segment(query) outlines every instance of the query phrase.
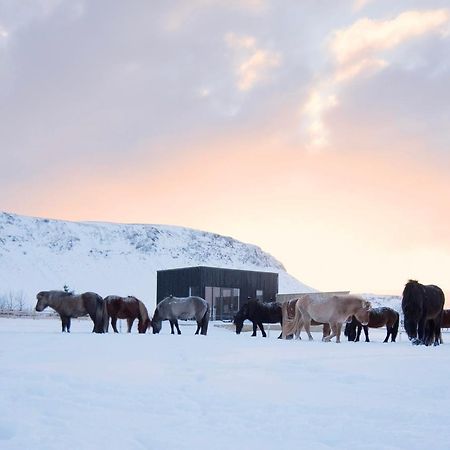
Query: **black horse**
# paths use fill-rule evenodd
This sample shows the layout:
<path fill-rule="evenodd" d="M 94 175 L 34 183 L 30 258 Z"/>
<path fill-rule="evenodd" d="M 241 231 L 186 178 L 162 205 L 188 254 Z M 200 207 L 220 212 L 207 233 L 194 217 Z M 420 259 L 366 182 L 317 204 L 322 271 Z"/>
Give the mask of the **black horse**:
<path fill-rule="evenodd" d="M 362 329 L 364 329 L 365 337 L 365 342 L 370 342 L 368 332 L 368 328 L 379 328 L 386 325 L 387 333 L 384 343 L 388 342 L 390 336 L 391 338 L 391 342 L 395 342 L 398 333 L 399 323 L 399 314 L 391 308 L 385 307 L 381 307 L 377 308 L 373 308 L 369 310 L 369 320 L 368 325 L 363 325 L 352 315 L 352 321 L 346 324 L 344 333 L 348 338 L 349 341 L 359 342 Z"/>
<path fill-rule="evenodd" d="M 445 299 L 443 291 L 438 287 L 434 285 L 423 285 L 414 280 L 409 280 L 404 289 L 402 301 L 402 308 L 404 316 L 404 325 L 406 333 L 414 345 L 438 345 L 442 342 L 441 333 L 441 325 L 443 310 Z"/>
<path fill-rule="evenodd" d="M 236 334 L 240 334 L 242 330 L 244 321 L 247 319 L 253 323 L 253 332 L 251 336 L 256 336 L 257 332 L 257 327 L 259 327 L 263 337 L 266 337 L 266 333 L 263 326 L 263 323 L 280 323 L 282 326 L 282 312 L 281 305 L 276 302 L 265 303 L 260 301 L 251 299 L 247 303 L 243 305 L 234 318 L 234 323 L 236 327 Z M 281 338 L 280 334 L 279 338 Z"/>

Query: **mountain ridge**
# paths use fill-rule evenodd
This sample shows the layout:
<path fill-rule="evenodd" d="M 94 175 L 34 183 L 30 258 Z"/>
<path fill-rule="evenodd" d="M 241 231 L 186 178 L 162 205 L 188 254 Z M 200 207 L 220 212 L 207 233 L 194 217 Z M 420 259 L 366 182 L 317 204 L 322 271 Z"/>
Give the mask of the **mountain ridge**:
<path fill-rule="evenodd" d="M 154 306 L 156 294 L 156 270 L 204 265 L 218 267 L 252 270 L 271 271 L 279 273 L 279 292 L 307 292 L 314 291 L 287 273 L 282 263 L 256 245 L 242 242 L 229 236 L 172 225 L 150 224 L 127 224 L 94 221 L 80 222 L 19 215 L 7 212 L 0 212 L 0 295 L 23 297 L 23 303 L 28 307 L 33 306 L 36 292 L 49 289 L 62 289 L 64 285 L 78 292 L 94 290 L 100 294 L 136 295 L 150 307 Z"/>

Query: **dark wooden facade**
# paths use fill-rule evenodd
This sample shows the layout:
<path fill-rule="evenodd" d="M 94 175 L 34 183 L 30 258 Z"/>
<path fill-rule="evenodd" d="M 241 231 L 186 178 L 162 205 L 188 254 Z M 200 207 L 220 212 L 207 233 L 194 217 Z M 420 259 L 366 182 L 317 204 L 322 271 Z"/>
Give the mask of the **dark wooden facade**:
<path fill-rule="evenodd" d="M 238 308 L 247 302 L 248 298 L 259 298 L 264 301 L 275 300 L 278 289 L 278 274 L 276 273 L 199 266 L 197 267 L 163 270 L 157 272 L 157 303 L 169 295 L 180 297 L 185 297 L 189 295 L 197 295 L 207 300 L 210 304 L 212 319 L 230 319 L 236 313 Z"/>

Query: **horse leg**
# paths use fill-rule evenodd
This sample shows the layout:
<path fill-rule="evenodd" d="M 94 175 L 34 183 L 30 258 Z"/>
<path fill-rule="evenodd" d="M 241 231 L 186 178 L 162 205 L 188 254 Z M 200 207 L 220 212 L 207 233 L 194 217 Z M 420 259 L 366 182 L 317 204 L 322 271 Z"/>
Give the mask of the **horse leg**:
<path fill-rule="evenodd" d="M 197 321 L 197 329 L 195 333 L 195 335 L 198 335 L 200 331 L 201 327 L 201 321 Z"/>
<path fill-rule="evenodd" d="M 71 317 L 69 316 L 67 317 L 66 318 L 66 329 L 68 333 L 70 333 L 71 319 Z"/>
<path fill-rule="evenodd" d="M 134 322 L 134 318 L 127 318 L 128 331 L 126 332 L 131 333 L 131 330 Z"/>
<path fill-rule="evenodd" d="M 267 336 L 264 329 L 262 322 L 258 322 L 258 325 L 261 331 L 263 337 L 267 337 Z"/>
<path fill-rule="evenodd" d="M 174 321 L 171 320 L 169 321 L 171 329 L 171 334 L 174 334 Z"/>
<path fill-rule="evenodd" d="M 364 325 L 363 327 L 365 335 L 365 342 L 370 342 L 369 338 L 368 329 L 368 325 Z"/>
<path fill-rule="evenodd" d="M 389 338 L 392 334 L 392 327 L 387 324 L 386 326 L 387 330 L 387 334 L 385 340 L 384 339 L 383 343 L 387 343 L 389 339 Z"/>
<path fill-rule="evenodd" d="M 303 320 L 303 325 L 310 341 L 314 340 L 313 339 L 313 338 L 310 331 L 311 320 L 309 316 L 305 317 L 304 318 L 303 314 L 302 312 Z"/>
<path fill-rule="evenodd" d="M 417 345 L 420 344 L 425 344 L 425 329 L 426 321 L 424 317 L 423 317 L 419 320 L 418 327 L 418 341 L 413 343 Z"/>
<path fill-rule="evenodd" d="M 342 323 L 337 323 L 336 326 L 336 343 L 340 343 L 340 336 L 342 327 Z"/>
<path fill-rule="evenodd" d="M 256 322 L 252 322 L 253 326 L 253 332 L 251 336 L 251 337 L 255 337 L 257 332 L 257 324 Z"/>
<path fill-rule="evenodd" d="M 181 332 L 178 324 L 178 320 L 176 320 L 174 321 L 175 325 L 175 326 L 177 330 L 178 335 L 181 335 Z"/>
<path fill-rule="evenodd" d="M 116 327 L 117 323 L 117 317 L 114 316 L 114 318 L 112 315 L 111 320 L 111 324 L 113 329 L 115 333 L 118 333 L 117 326 Z"/>
<path fill-rule="evenodd" d="M 330 335 L 331 332 L 329 323 L 324 323 L 323 326 L 323 332 L 322 341 L 325 341 L 325 338 Z"/>
<path fill-rule="evenodd" d="M 66 327 L 65 320 L 65 316 L 64 316 L 60 314 L 61 323 L 62 327 L 62 332 L 65 332 Z"/>
<path fill-rule="evenodd" d="M 355 342 L 359 342 L 362 329 L 362 325 L 360 324 L 358 324 L 357 327 L 357 331 L 356 335 Z"/>
<path fill-rule="evenodd" d="M 333 337 L 337 336 L 337 330 L 336 323 L 330 323 L 331 332 L 332 333 L 325 338 L 325 342 L 330 342 Z"/>

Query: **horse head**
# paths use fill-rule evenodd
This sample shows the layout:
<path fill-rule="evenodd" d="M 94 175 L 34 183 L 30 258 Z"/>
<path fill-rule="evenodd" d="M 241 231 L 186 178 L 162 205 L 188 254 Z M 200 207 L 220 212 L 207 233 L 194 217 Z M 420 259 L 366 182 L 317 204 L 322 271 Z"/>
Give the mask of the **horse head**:
<path fill-rule="evenodd" d="M 422 315 L 424 298 L 423 286 L 417 280 L 409 280 L 406 284 L 402 296 L 402 308 L 404 316 L 404 327 L 409 339 L 413 340 L 417 338 L 417 329 L 418 323 Z"/>
<path fill-rule="evenodd" d="M 369 321 L 369 313 L 371 306 L 370 302 L 363 300 L 365 301 L 362 301 L 361 307 L 354 315 L 359 322 L 363 325 L 368 325 Z"/>
<path fill-rule="evenodd" d="M 238 312 L 234 317 L 233 323 L 235 324 L 236 328 L 236 334 L 240 334 L 242 330 L 245 319 L 248 318 L 248 307 L 246 303 Z"/>
<path fill-rule="evenodd" d="M 158 334 L 161 330 L 162 326 L 162 322 L 158 309 L 156 309 L 154 313 L 153 317 L 150 321 L 150 325 L 152 326 L 153 330 L 153 334 Z"/>
<path fill-rule="evenodd" d="M 49 307 L 48 300 L 48 292 L 45 291 L 41 291 L 36 295 L 37 301 L 35 308 L 36 311 L 40 312 L 44 310 L 48 305 Z"/>
<path fill-rule="evenodd" d="M 145 333 L 146 333 L 147 330 L 152 327 L 152 321 L 148 318 L 142 321 L 142 322 L 138 323 L 138 332 L 142 334 Z"/>

